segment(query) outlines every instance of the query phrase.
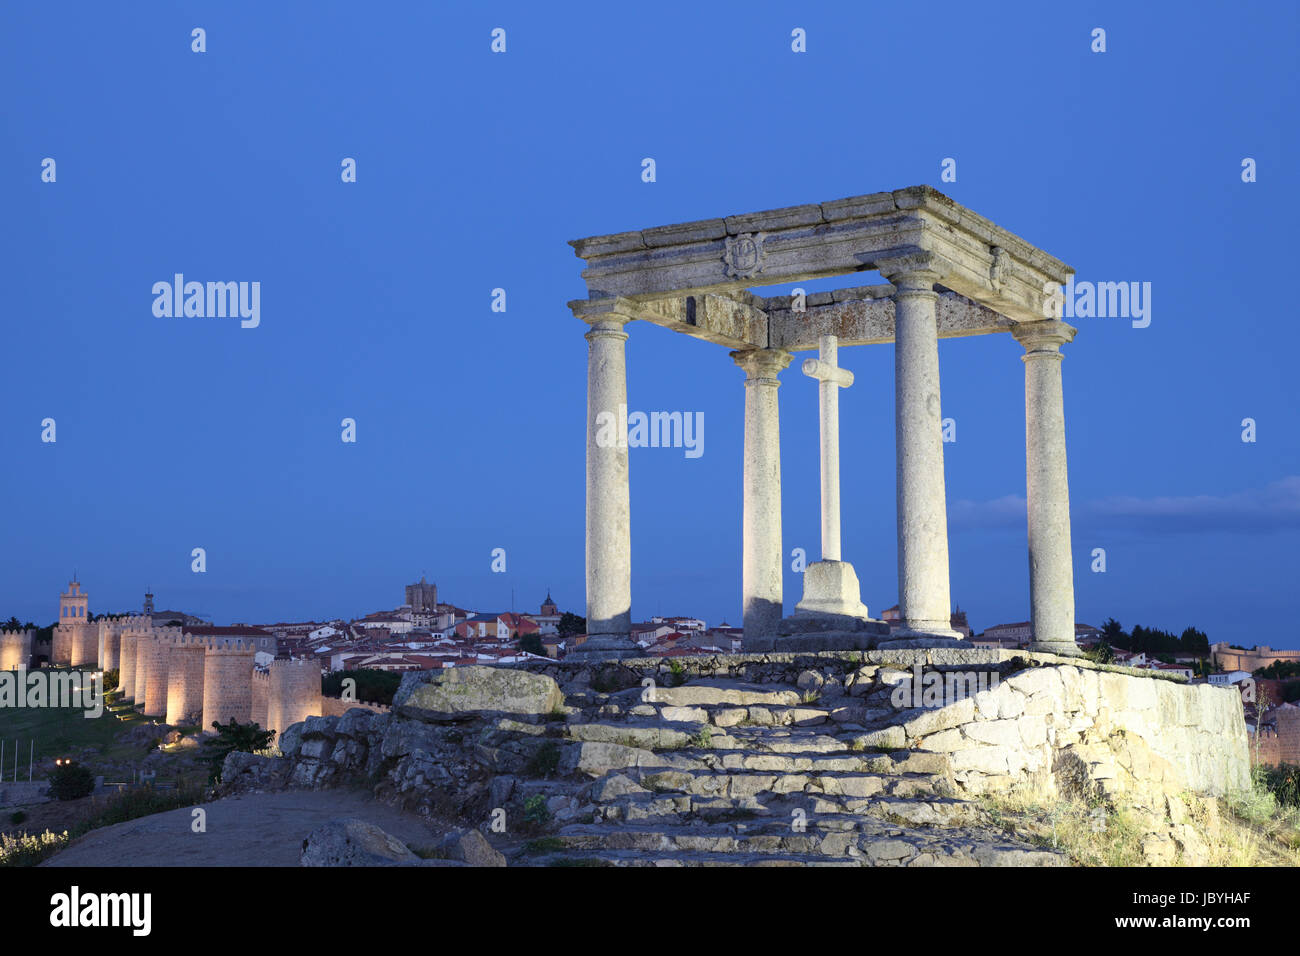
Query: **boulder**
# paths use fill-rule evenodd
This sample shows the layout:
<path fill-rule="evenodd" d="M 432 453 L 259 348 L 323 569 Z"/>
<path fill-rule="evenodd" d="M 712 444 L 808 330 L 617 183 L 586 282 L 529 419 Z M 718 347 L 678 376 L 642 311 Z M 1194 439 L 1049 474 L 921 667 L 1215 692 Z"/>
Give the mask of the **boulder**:
<path fill-rule="evenodd" d="M 394 698 L 393 707 L 401 715 L 431 722 L 459 720 L 483 714 L 504 713 L 540 717 L 564 709 L 564 696 L 555 680 L 548 676 L 519 670 L 481 666 L 466 666 L 433 671 L 412 672 L 405 675 Z"/>
<path fill-rule="evenodd" d="M 353 866 L 417 865 L 422 861 L 404 843 L 375 825 L 353 818 L 330 821 L 313 831 L 303 843 L 300 865 L 314 867 Z"/>
<path fill-rule="evenodd" d="M 460 861 L 470 866 L 479 867 L 507 867 L 506 858 L 490 844 L 480 831 L 472 829 L 459 834 L 450 834 L 444 843 L 448 857 L 454 861 Z"/>

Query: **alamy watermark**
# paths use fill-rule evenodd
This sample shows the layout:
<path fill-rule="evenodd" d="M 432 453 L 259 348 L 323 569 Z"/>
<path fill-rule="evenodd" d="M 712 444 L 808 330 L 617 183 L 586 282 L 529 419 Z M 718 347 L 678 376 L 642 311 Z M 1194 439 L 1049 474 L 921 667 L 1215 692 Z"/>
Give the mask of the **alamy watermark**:
<path fill-rule="evenodd" d="M 155 317 L 181 317 L 212 318 L 239 317 L 241 328 L 256 328 L 260 323 L 260 281 L 218 282 L 185 281 L 183 273 L 176 273 L 170 283 L 164 280 L 153 283 L 152 291 L 154 296 L 153 313 Z"/>
<path fill-rule="evenodd" d="M 82 709 L 86 718 L 99 718 L 104 712 L 103 676 L 96 672 L 51 670 L 29 671 L 20 669 L 0 672 L 0 710 L 23 708 L 59 708 Z"/>
<path fill-rule="evenodd" d="M 685 458 L 700 458 L 704 452 L 704 412 L 657 411 L 649 413 L 638 411 L 628 413 L 626 404 L 620 404 L 617 414 L 607 411 L 599 412 L 595 419 L 597 446 L 603 448 L 615 447 L 624 448 L 655 447 L 685 448 Z"/>
<path fill-rule="evenodd" d="M 1064 287 L 1052 282 L 1045 283 L 1043 289 L 1047 297 L 1043 305 L 1044 318 L 1129 318 L 1133 328 L 1147 328 L 1151 322 L 1152 282 L 1112 282 L 1075 281 L 1074 276 L 1070 274 Z"/>
<path fill-rule="evenodd" d="M 931 671 L 923 673 L 921 664 L 914 664 L 910 675 L 904 676 L 894 687 L 890 699 L 895 709 L 943 707 L 983 692 L 995 690 L 999 685 L 999 674 L 995 671 Z"/>

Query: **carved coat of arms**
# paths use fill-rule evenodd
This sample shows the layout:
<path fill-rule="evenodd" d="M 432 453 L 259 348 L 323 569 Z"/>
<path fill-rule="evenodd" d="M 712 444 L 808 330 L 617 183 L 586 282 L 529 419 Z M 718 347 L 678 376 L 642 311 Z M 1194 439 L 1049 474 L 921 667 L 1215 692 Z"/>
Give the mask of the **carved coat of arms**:
<path fill-rule="evenodd" d="M 726 274 L 738 278 L 748 278 L 762 272 L 766 253 L 762 244 L 766 234 L 761 232 L 756 234 L 748 233 L 726 238 L 726 247 L 724 257 L 726 265 Z"/>

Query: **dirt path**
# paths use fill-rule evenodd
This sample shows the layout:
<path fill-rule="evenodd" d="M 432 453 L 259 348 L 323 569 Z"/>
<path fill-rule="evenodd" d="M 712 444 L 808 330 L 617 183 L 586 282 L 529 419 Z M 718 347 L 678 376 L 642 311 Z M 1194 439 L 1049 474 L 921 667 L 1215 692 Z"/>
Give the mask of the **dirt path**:
<path fill-rule="evenodd" d="M 377 825 L 415 848 L 435 844 L 440 834 L 419 817 L 374 801 L 365 793 L 340 790 L 323 791 L 287 791 L 236 796 L 200 805 L 206 812 L 206 833 L 191 832 L 193 807 L 164 812 L 92 831 L 41 865 L 102 867 L 117 866 L 297 866 L 303 840 L 313 829 L 334 818 L 355 817 Z"/>

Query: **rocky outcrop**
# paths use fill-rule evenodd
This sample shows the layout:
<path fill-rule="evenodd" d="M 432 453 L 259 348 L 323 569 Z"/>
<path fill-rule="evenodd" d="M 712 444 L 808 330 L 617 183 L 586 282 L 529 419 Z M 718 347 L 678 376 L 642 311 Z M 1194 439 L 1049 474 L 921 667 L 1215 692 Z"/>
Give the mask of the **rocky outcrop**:
<path fill-rule="evenodd" d="M 1150 860 L 1196 861 L 1194 839 L 1177 819 L 1184 797 L 1216 797 L 1248 785 L 1248 762 L 1240 700 L 1232 691 L 1183 684 L 1084 661 L 990 651 L 934 649 L 628 661 L 605 665 L 543 664 L 532 670 L 475 667 L 405 676 L 390 714 L 353 709 L 341 717 L 310 718 L 281 735 L 281 759 L 232 754 L 225 762 L 222 788 L 227 790 L 368 785 L 379 796 L 440 818 L 457 818 L 475 829 L 454 839 L 438 854 L 473 865 L 494 865 L 499 852 L 514 864 L 578 862 L 617 865 L 1058 865 L 1066 857 L 1031 834 L 1010 837 L 986 809 L 985 794 L 1017 792 L 1044 802 L 1075 794 L 1102 801 L 1128 796 L 1150 809 Z"/>
<path fill-rule="evenodd" d="M 356 819 L 334 820 L 312 831 L 303 843 L 300 865 L 310 867 L 365 866 L 419 864 L 421 859 L 399 840 L 375 825 Z"/>

